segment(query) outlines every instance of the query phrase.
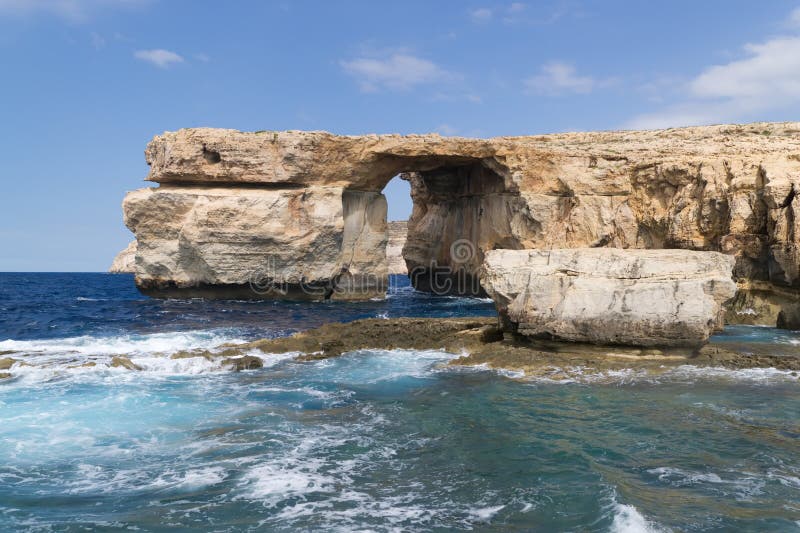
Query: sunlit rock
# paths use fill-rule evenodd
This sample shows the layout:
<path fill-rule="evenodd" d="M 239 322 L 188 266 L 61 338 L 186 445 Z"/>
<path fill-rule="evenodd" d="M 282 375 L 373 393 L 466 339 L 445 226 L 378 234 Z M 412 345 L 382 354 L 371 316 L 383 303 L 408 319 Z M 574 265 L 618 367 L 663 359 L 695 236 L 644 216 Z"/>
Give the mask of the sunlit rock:
<path fill-rule="evenodd" d="M 494 301 L 507 331 L 530 337 L 609 345 L 656 346 L 699 346 L 724 325 L 725 303 L 735 296 L 736 284 L 731 280 L 734 258 L 720 253 L 679 250 L 633 250 L 584 248 L 579 249 L 527 250 L 496 250 L 487 252 L 482 271 L 481 282 Z"/>

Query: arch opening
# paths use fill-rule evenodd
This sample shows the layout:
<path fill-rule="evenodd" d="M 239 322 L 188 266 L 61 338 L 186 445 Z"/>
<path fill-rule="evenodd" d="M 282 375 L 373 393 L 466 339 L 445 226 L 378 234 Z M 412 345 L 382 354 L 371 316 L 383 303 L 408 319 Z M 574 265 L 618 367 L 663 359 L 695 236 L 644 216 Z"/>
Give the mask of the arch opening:
<path fill-rule="evenodd" d="M 440 295 L 486 296 L 479 282 L 479 274 L 485 251 L 496 248 L 522 248 L 522 244 L 512 237 L 510 214 L 519 198 L 518 192 L 510 191 L 505 178 L 482 159 L 453 158 L 452 160 L 421 160 L 408 163 L 405 170 L 389 181 L 383 190 L 388 199 L 387 254 L 390 273 L 399 271 L 398 265 L 403 265 L 414 289 Z M 403 228 L 407 231 L 404 243 L 399 245 Z M 397 220 L 407 215 L 406 228 Z"/>

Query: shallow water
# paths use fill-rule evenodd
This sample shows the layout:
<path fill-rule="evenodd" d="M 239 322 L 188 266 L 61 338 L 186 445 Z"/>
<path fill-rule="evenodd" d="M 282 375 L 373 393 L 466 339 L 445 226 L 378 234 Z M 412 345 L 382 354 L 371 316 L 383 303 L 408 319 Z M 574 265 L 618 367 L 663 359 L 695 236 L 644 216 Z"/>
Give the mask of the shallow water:
<path fill-rule="evenodd" d="M 284 355 L 267 355 L 265 369 L 234 374 L 202 359 L 170 360 L 166 355 L 176 350 L 281 334 L 326 322 L 374 316 L 457 316 L 493 313 L 490 302 L 457 298 L 436 299 L 414 293 L 400 283 L 387 301 L 355 304 L 305 304 L 147 300 L 137 295 L 129 276 L 0 274 L 0 350 L 21 350 L 13 356 L 41 366 L 12 368 L 15 377 L 0 384 L 0 530 L 167 529 L 177 527 L 210 530 L 497 530 L 645 531 L 800 530 L 800 382 L 789 373 L 771 370 L 732 371 L 683 367 L 655 377 L 632 372 L 585 376 L 572 382 L 520 381 L 505 373 L 442 366 L 452 355 L 437 352 L 363 351 L 328 360 L 300 363 Z M 714 341 L 780 351 L 796 341 L 795 333 L 734 327 Z M 106 366 L 113 354 L 127 354 L 144 372 L 133 372 Z M 91 359 L 97 366 L 70 368 Z"/>

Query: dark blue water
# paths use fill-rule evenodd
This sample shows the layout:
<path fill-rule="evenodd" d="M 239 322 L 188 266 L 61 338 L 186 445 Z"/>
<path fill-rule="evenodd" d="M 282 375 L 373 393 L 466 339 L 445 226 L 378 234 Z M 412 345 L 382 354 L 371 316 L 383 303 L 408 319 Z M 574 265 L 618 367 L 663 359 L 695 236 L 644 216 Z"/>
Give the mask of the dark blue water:
<path fill-rule="evenodd" d="M 316 327 L 324 323 L 356 320 L 362 318 L 412 316 L 446 317 L 472 315 L 494 315 L 494 307 L 489 300 L 437 297 L 413 291 L 406 276 L 392 276 L 388 299 L 353 303 L 348 302 L 302 303 L 243 301 L 187 300 L 162 300 L 143 297 L 135 287 L 132 275 L 112 275 L 97 273 L 0 273 L 0 339 L 50 339 L 85 335 L 110 336 L 131 333 L 147 334 L 213 328 L 234 328 L 245 337 L 262 337 Z"/>
<path fill-rule="evenodd" d="M 433 351 L 364 351 L 329 360 L 300 363 L 286 354 L 263 354 L 265 369 L 235 374 L 204 358 L 170 359 L 173 351 L 282 334 L 328 322 L 370 317 L 492 315 L 492 304 L 481 300 L 430 297 L 413 292 L 399 277 L 388 300 L 360 303 L 297 303 L 149 300 L 136 293 L 131 277 L 96 274 L 0 274 L 0 350 L 15 351 L 12 378 L 0 381 L 0 530 L 58 531 L 113 530 L 318 531 L 660 531 L 795 531 L 800 529 L 800 386 L 792 374 L 768 369 L 741 371 L 681 368 L 655 376 L 631 372 L 587 376 L 571 382 L 525 381 L 487 370 L 445 367 L 451 355 Z M 730 328 L 716 343 L 757 345 L 761 350 L 787 350 L 798 342 L 796 334 L 771 328 Z M 138 372 L 108 366 L 113 355 L 126 355 L 145 370 Z"/>

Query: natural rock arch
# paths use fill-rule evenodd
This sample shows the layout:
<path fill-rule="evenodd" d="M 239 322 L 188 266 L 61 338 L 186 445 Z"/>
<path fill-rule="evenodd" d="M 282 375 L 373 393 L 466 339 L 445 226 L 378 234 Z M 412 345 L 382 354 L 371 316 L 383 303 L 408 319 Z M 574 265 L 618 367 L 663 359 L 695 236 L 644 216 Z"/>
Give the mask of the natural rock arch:
<path fill-rule="evenodd" d="M 411 181 L 414 207 L 404 254 L 410 267 L 426 268 L 433 261 L 475 275 L 484 252 L 494 248 L 679 248 L 721 251 L 736 257 L 735 272 L 740 289 L 733 320 L 760 323 L 800 324 L 800 276 L 795 192 L 800 182 L 800 123 L 765 124 L 716 126 L 657 131 L 581 133 L 482 140 L 423 135 L 338 136 L 323 132 L 243 132 L 203 128 L 169 132 L 153 138 L 146 151 L 150 179 L 161 186 L 129 193 L 124 203 L 126 224 L 137 236 L 136 279 L 141 290 L 154 295 L 190 294 L 253 297 L 367 298 L 382 294 L 386 271 L 385 198 L 379 193 L 392 177 L 402 172 Z M 474 252 L 454 259 L 449 249 L 460 240 L 472 244 Z M 421 289 L 431 284 L 425 273 L 416 282 Z M 316 289 L 311 295 L 296 291 L 301 284 Z M 281 283 L 287 291 L 259 289 Z"/>

